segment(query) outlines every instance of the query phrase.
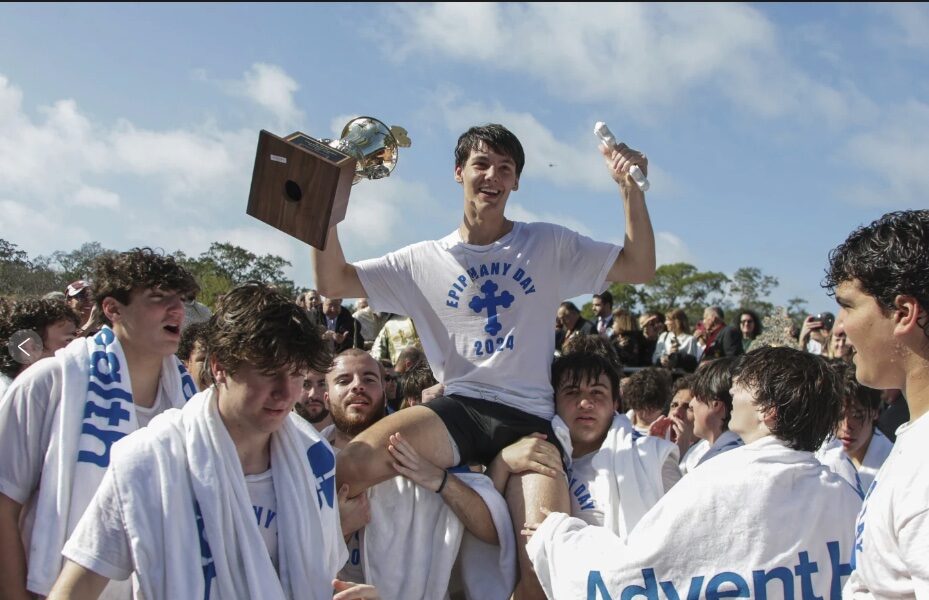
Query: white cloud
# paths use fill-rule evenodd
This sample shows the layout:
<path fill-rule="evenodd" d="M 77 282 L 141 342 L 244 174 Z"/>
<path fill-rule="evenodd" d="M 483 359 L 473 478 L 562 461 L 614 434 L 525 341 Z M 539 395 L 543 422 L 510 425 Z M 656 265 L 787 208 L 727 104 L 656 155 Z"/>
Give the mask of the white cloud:
<path fill-rule="evenodd" d="M 924 3 L 888 3 L 875 6 L 874 9 L 885 14 L 891 19 L 891 30 L 882 30 L 880 36 L 888 42 L 908 48 L 919 50 L 929 49 L 929 7 Z"/>
<path fill-rule="evenodd" d="M 271 112 L 278 120 L 282 128 L 299 124 L 303 117 L 302 111 L 297 108 L 294 95 L 300 88 L 299 84 L 279 66 L 265 63 L 255 63 L 244 75 L 238 87 L 245 96 Z"/>
<path fill-rule="evenodd" d="M 381 249 L 397 238 L 399 229 L 406 223 L 411 213 L 424 211 L 432 202 L 424 184 L 410 182 L 394 176 L 374 181 L 362 181 L 353 187 L 350 198 L 345 221 L 340 227 L 340 239 L 345 247 L 347 256 L 368 256 L 371 249 Z"/>
<path fill-rule="evenodd" d="M 680 237 L 672 233 L 665 231 L 659 231 L 655 233 L 656 253 L 656 262 L 658 266 L 662 265 L 683 262 L 691 264 L 697 264 L 696 258 Z"/>
<path fill-rule="evenodd" d="M 406 4 L 394 14 L 395 27 L 404 29 L 397 55 L 421 61 L 423 56 L 443 56 L 486 68 L 527 75 L 541 81 L 553 95 L 574 102 L 608 102 L 646 119 L 656 109 L 669 109 L 677 106 L 696 90 L 704 88 L 722 94 L 730 103 L 765 117 L 813 113 L 816 117 L 838 122 L 855 117 L 868 103 L 853 90 L 838 90 L 813 79 L 784 59 L 776 27 L 758 10 L 745 4 L 574 4 L 456 3 L 452 4 Z"/>
<path fill-rule="evenodd" d="M 929 207 L 929 168 L 929 105 L 913 99 L 899 106 L 886 108 L 884 119 L 869 130 L 852 137 L 839 155 L 858 167 L 864 177 L 857 189 L 849 190 L 849 198 L 855 203 L 867 206 Z"/>
<path fill-rule="evenodd" d="M 581 221 L 571 216 L 544 211 L 533 211 L 518 203 L 508 200 L 506 208 L 506 213 L 507 217 L 516 221 L 529 222 L 539 222 L 556 223 L 589 237 L 594 237 L 589 227 Z"/>
<path fill-rule="evenodd" d="M 77 191 L 72 199 L 74 205 L 93 208 L 100 208 L 115 209 L 119 208 L 120 202 L 119 195 L 110 191 L 90 186 L 84 185 Z"/>

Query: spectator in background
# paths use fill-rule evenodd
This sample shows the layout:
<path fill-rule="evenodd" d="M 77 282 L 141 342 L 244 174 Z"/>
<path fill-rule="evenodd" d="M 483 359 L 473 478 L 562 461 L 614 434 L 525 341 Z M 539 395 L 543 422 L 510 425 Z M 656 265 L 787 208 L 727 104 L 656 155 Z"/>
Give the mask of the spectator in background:
<path fill-rule="evenodd" d="M 594 294 L 592 300 L 592 308 L 595 318 L 594 322 L 596 331 L 600 336 L 609 339 L 613 333 L 612 325 L 613 315 L 613 299 L 612 295 L 608 290 L 600 294 Z"/>
<path fill-rule="evenodd" d="M 24 299 L 0 304 L 0 398 L 13 379 L 29 366 L 42 358 L 53 356 L 56 351 L 64 347 L 74 339 L 78 325 L 78 316 L 67 306 L 59 301 L 40 299 Z M 23 362 L 16 361 L 8 346 L 9 340 L 18 332 L 35 332 L 42 344 L 38 348 L 31 339 L 24 338 L 17 341 L 23 354 L 15 353 Z"/>
<path fill-rule="evenodd" d="M 835 318 L 833 314 L 828 312 L 824 312 L 817 315 L 811 315 L 806 317 L 801 328 L 799 336 L 800 347 L 813 354 L 826 356 L 829 350 L 830 339 L 834 324 Z"/>
<path fill-rule="evenodd" d="M 650 426 L 664 414 L 671 395 L 671 376 L 666 370 L 655 368 L 645 368 L 631 375 L 625 382 L 622 388 L 622 398 L 629 411 L 627 415 L 638 433 L 642 435 L 648 435 Z"/>
<path fill-rule="evenodd" d="M 557 351 L 563 353 L 565 343 L 575 336 L 596 334 L 595 325 L 582 317 L 579 310 L 575 304 L 569 301 L 564 301 L 558 308 L 556 317 L 561 327 L 556 333 L 555 347 Z"/>
<path fill-rule="evenodd" d="M 745 309 L 738 312 L 738 326 L 742 335 L 743 352 L 747 352 L 750 345 L 763 331 L 762 322 L 757 313 L 751 310 Z"/>
<path fill-rule="evenodd" d="M 665 319 L 666 331 L 660 334 L 652 357 L 652 364 L 658 364 L 669 369 L 679 369 L 689 372 L 694 372 L 702 352 L 696 340 L 691 334 L 688 320 L 685 312 L 681 309 L 674 309 L 666 314 Z"/>
<path fill-rule="evenodd" d="M 385 321 L 384 317 L 379 313 L 374 312 L 370 307 L 366 298 L 360 298 L 355 306 L 355 312 L 351 315 L 361 326 L 361 335 L 365 341 L 365 349 L 370 350 Z"/>
<path fill-rule="evenodd" d="M 207 358 L 206 343 L 206 336 L 207 322 L 200 322 L 189 325 L 182 331 L 181 338 L 176 355 L 182 362 L 190 374 L 198 390 L 202 391 L 209 386 L 206 362 Z"/>
<path fill-rule="evenodd" d="M 90 327 L 92 322 L 92 313 L 94 306 L 93 290 L 89 282 L 85 280 L 77 280 L 68 285 L 66 289 L 67 304 L 78 317 L 80 323 L 79 328 L 82 332 Z"/>
<path fill-rule="evenodd" d="M 613 311 L 613 319 L 612 323 L 613 333 L 610 341 L 624 367 L 635 367 L 646 366 L 650 363 L 644 357 L 646 341 L 642 333 L 639 329 L 633 316 L 628 310 L 618 308 Z"/>
<path fill-rule="evenodd" d="M 421 347 L 421 343 L 412 318 L 395 314 L 390 316 L 383 326 L 372 344 L 371 353 L 376 360 L 388 360 L 395 365 L 399 365 L 399 354 L 409 346 Z"/>
<path fill-rule="evenodd" d="M 294 411 L 300 416 L 314 426 L 317 431 L 322 431 L 332 423 L 332 418 L 326 396 L 327 387 L 326 374 L 312 369 L 306 372 L 302 387 L 301 395 L 294 407 Z"/>
<path fill-rule="evenodd" d="M 364 340 L 361 334 L 361 326 L 351 315 L 347 308 L 342 306 L 342 300 L 338 298 L 327 298 L 323 301 L 322 310 L 324 327 L 323 338 L 330 342 L 333 353 L 338 353 L 350 348 L 364 348 Z"/>
<path fill-rule="evenodd" d="M 706 307 L 703 316 L 703 329 L 696 334 L 698 341 L 704 343 L 704 348 L 701 361 L 707 361 L 722 357 L 729 357 L 739 355 L 744 353 L 742 342 L 741 333 L 738 328 L 727 326 L 724 320 L 724 314 L 721 308 L 717 306 Z"/>
<path fill-rule="evenodd" d="M 384 374 L 384 387 L 387 404 L 388 413 L 398 410 L 402 401 L 401 392 L 402 392 L 399 380 L 400 378 L 393 364 L 389 360 L 383 359 L 379 361 Z"/>
<path fill-rule="evenodd" d="M 643 350 L 643 360 L 645 365 L 649 365 L 653 364 L 652 359 L 656 351 L 659 339 L 666 331 L 664 315 L 657 311 L 648 311 L 639 317 L 639 325 L 646 341 L 646 344 Z"/>

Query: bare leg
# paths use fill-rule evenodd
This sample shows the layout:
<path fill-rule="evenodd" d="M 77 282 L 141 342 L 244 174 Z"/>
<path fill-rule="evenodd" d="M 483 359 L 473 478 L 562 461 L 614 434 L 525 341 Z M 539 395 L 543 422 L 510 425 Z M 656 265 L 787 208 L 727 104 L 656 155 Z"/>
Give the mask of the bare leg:
<path fill-rule="evenodd" d="M 517 541 L 520 577 L 513 596 L 513 600 L 545 600 L 545 594 L 534 572 L 526 550 L 527 539 L 520 532 L 526 522 L 539 523 L 546 517 L 541 511 L 542 506 L 553 512 L 562 512 L 570 514 L 570 503 L 568 487 L 564 477 L 554 478 L 534 472 L 526 472 L 510 477 L 505 491 Z"/>
<path fill-rule="evenodd" d="M 392 466 L 392 459 L 387 449 L 389 435 L 399 432 L 412 445 L 421 456 L 438 466 L 445 468 L 453 466 L 453 451 L 447 428 L 435 412 L 423 406 L 413 406 L 394 413 L 382 419 L 355 437 L 337 456 L 337 487 L 348 483 L 350 498 L 370 487 L 398 475 Z"/>

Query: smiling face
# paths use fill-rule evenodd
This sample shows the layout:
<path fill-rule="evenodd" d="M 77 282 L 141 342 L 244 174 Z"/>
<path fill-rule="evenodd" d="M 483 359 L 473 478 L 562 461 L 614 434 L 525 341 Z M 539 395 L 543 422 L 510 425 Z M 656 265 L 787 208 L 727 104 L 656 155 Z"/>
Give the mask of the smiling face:
<path fill-rule="evenodd" d="M 184 317 L 184 296 L 176 291 L 164 290 L 160 288 L 132 289 L 127 304 L 123 304 L 111 296 L 103 299 L 103 311 L 113 324 L 113 329 L 125 351 L 145 355 L 167 356 L 176 352 L 180 341 L 180 332 Z"/>
<path fill-rule="evenodd" d="M 366 429 L 383 417 L 385 397 L 380 367 L 373 357 L 365 352 L 338 355 L 333 362 L 332 368 L 326 377 L 327 387 L 326 397 L 328 401 L 333 422 L 340 432 L 353 437 Z"/>
<path fill-rule="evenodd" d="M 589 378 L 574 383 L 570 374 L 566 372 L 556 392 L 556 411 L 569 428 L 573 448 L 572 456 L 576 458 L 590 453 L 599 449 L 611 424 L 615 410 L 611 382 L 606 374 L 601 374 L 597 381 Z"/>
<path fill-rule="evenodd" d="M 510 157 L 495 151 L 482 142 L 477 148 L 472 150 L 464 165 L 455 167 L 455 179 L 464 187 L 464 202 L 465 214 L 470 217 L 485 220 L 489 218 L 503 218 L 504 209 L 510 192 L 518 187 L 515 161 Z"/>

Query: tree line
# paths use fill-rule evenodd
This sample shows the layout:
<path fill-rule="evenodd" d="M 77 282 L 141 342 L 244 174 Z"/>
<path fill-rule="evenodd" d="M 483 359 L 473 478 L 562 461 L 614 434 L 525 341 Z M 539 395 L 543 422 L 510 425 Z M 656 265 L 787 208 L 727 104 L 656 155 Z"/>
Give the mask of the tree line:
<path fill-rule="evenodd" d="M 103 255 L 114 253 L 118 251 L 105 248 L 98 242 L 89 242 L 70 252 L 56 251 L 47 256 L 30 257 L 13 243 L 0 238 L 0 296 L 15 297 L 43 295 L 51 291 L 63 291 L 70 282 L 80 279 L 91 279 L 94 260 Z M 208 250 L 195 257 L 188 256 L 180 250 L 170 254 L 194 275 L 202 289 L 197 300 L 211 307 L 216 298 L 241 282 L 252 280 L 259 280 L 274 286 L 291 297 L 304 290 L 295 286 L 293 281 L 285 277 L 284 270 L 292 264 L 282 257 L 271 254 L 258 255 L 233 244 L 213 242 Z"/>
<path fill-rule="evenodd" d="M 609 289 L 614 298 L 614 307 L 636 312 L 656 310 L 665 313 L 674 308 L 683 308 L 693 324 L 700 319 L 705 306 L 718 305 L 725 309 L 752 309 L 762 317 L 771 313 L 774 307 L 767 299 L 779 283 L 776 277 L 765 274 L 757 267 L 741 267 L 730 278 L 721 272 L 703 271 L 688 263 L 673 263 L 658 267 L 654 279 L 648 283 L 639 285 L 613 284 Z M 275 286 L 284 293 L 294 296 L 305 288 L 298 288 L 283 272 L 291 263 L 282 257 L 271 254 L 259 255 L 230 243 L 213 242 L 208 250 L 195 257 L 190 257 L 180 250 L 171 255 L 195 276 L 202 289 L 197 299 L 211 307 L 216 298 L 239 283 L 249 280 L 259 280 Z M 73 280 L 90 278 L 93 260 L 104 254 L 117 251 L 105 248 L 99 242 L 89 242 L 70 252 L 56 251 L 50 255 L 31 258 L 13 243 L 0 239 L 0 296 L 16 297 L 43 294 L 55 290 L 63 290 Z M 806 301 L 800 297 L 788 300 L 788 312 L 797 322 L 803 319 Z M 590 318 L 592 314 L 589 303 L 583 307 L 584 316 Z"/>

